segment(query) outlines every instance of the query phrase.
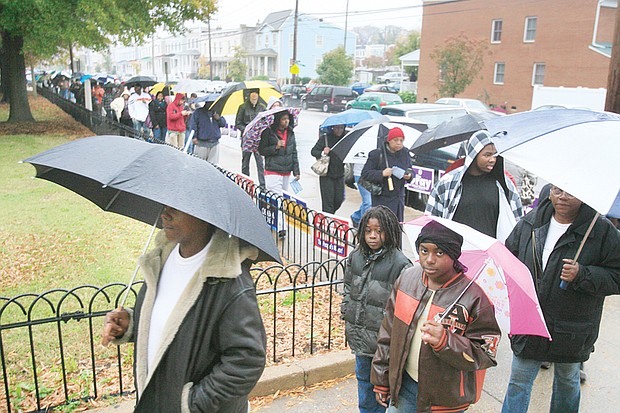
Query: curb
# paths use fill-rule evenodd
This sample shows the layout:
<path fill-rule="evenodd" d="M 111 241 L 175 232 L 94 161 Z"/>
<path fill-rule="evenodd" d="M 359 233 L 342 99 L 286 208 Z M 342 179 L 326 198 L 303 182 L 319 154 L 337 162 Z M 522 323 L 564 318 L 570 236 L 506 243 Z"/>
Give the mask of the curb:
<path fill-rule="evenodd" d="M 267 367 L 256 385 L 250 394 L 250 398 L 270 395 L 279 390 L 287 390 L 302 386 L 308 386 L 325 381 L 342 377 L 355 372 L 355 358 L 350 350 L 341 350 L 315 356 L 310 358 L 286 364 Z M 88 410 L 97 413 L 128 413 L 133 412 L 135 400 L 131 399 L 107 407 Z"/>

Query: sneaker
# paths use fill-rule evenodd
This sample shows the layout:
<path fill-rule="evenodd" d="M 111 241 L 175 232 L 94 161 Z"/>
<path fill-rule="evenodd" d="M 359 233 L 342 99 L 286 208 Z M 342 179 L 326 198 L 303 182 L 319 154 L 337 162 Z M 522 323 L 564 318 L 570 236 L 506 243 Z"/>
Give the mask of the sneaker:
<path fill-rule="evenodd" d="M 551 362 L 546 361 L 542 361 L 544 362 L 541 362 L 540 368 L 543 369 L 547 370 L 550 369 L 551 365 Z"/>
<path fill-rule="evenodd" d="M 278 232 L 278 238 L 281 239 L 285 238 L 287 234 L 286 230 L 282 230 Z"/>

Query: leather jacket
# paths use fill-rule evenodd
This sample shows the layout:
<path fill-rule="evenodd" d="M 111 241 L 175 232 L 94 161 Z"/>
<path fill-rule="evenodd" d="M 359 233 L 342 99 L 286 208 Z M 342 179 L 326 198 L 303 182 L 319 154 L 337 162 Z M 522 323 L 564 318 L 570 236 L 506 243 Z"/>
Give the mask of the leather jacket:
<path fill-rule="evenodd" d="M 448 310 L 450 314 L 443 319 L 445 333 L 437 347 L 422 344 L 419 357 L 419 366 L 417 412 L 447 412 L 463 410 L 479 399 L 486 369 L 496 365 L 496 352 L 501 333 L 494 315 L 494 308 L 481 288 L 474 283 L 467 287 L 470 280 L 460 273 L 436 291 L 428 316 L 430 320 Z M 386 307 L 386 314 L 379 332 L 377 348 L 372 364 L 371 379 L 376 391 L 389 391 L 393 405 L 398 406 L 398 397 L 415 327 L 422 312 L 432 294 L 421 266 L 417 264 L 403 272 L 396 282 Z M 466 288 L 464 295 L 454 303 L 457 298 Z"/>

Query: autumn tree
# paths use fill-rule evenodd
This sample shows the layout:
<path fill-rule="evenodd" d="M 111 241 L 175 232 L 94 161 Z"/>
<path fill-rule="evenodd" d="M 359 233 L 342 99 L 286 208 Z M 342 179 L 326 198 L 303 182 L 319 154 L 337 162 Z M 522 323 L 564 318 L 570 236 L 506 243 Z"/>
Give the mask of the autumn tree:
<path fill-rule="evenodd" d="M 348 56 L 343 46 L 341 46 L 333 50 L 324 54 L 321 64 L 317 67 L 316 71 L 319 75 L 320 82 L 324 84 L 341 85 L 347 85 L 352 77 L 354 66 L 352 57 Z"/>
<path fill-rule="evenodd" d="M 246 54 L 244 50 L 237 46 L 234 48 L 234 52 L 232 60 L 228 64 L 227 73 L 229 78 L 230 78 L 234 81 L 240 82 L 245 80 L 247 71 L 247 65 L 245 62 L 245 58 Z"/>
<path fill-rule="evenodd" d="M 469 86 L 478 75 L 483 65 L 483 60 L 487 47 L 483 41 L 478 41 L 467 38 L 464 34 L 459 35 L 461 36 L 448 38 L 441 46 L 436 46 L 430 56 L 436 63 L 439 70 L 439 78 L 436 84 L 438 88 L 440 96 L 453 97 L 462 92 Z"/>
<path fill-rule="evenodd" d="M 158 27 L 162 26 L 172 33 L 183 32 L 185 22 L 195 20 L 206 21 L 216 10 L 216 0 L 135 0 L 127 1 L 119 0 L 97 1 L 63 0 L 21 0 L 19 1 L 0 1 L 0 31 L 2 50 L 0 54 L 3 88 L 10 104 L 9 122 L 34 120 L 31 113 L 27 96 L 25 74 L 25 53 L 30 51 L 33 55 L 50 57 L 63 50 L 80 47 L 102 50 L 115 41 L 125 44 L 139 42 L 154 33 Z"/>

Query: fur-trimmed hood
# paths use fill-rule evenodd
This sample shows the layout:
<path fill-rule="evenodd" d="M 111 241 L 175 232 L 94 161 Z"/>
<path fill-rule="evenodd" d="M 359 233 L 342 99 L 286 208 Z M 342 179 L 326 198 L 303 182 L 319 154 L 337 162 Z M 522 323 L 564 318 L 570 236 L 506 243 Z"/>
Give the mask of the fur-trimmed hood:
<path fill-rule="evenodd" d="M 179 299 L 167 322 L 163 332 L 159 350 L 156 354 L 154 364 L 158 364 L 170 344 L 175 337 L 179 326 L 202 292 L 204 283 L 209 279 L 210 283 L 224 282 L 228 279 L 237 278 L 242 272 L 241 263 L 247 259 L 254 260 L 258 257 L 258 248 L 251 246 L 240 247 L 239 239 L 217 228 L 210 241 L 208 250 L 204 262 L 197 273 L 189 283 Z M 142 310 L 141 321 L 138 327 L 136 346 L 139 353 L 148 354 L 148 341 L 152 311 L 154 306 L 159 279 L 162 268 L 177 243 L 167 241 L 164 230 L 156 235 L 155 248 L 140 257 L 139 261 L 147 287 Z M 152 372 L 149 372 L 146 357 L 136 362 L 136 373 L 137 390 L 140 395 L 151 378 Z"/>

